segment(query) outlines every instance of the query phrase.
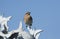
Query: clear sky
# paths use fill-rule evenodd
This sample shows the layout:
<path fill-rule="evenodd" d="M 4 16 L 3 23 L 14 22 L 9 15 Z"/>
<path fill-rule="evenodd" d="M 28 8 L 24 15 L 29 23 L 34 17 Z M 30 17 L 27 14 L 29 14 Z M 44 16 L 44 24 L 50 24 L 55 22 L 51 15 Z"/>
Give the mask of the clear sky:
<path fill-rule="evenodd" d="M 31 13 L 32 18 L 33 16 L 33 23 L 32 28 L 39 29 L 41 29 L 45 31 L 43 32 L 42 32 L 39 38 L 40 39 L 60 39 L 60 0 L 0 0 L 0 14 L 3 14 L 5 17 L 12 16 L 12 19 L 8 22 L 9 30 L 9 31 L 17 29 L 19 25 L 20 20 L 24 21 L 23 20 L 23 19 L 25 12 L 30 11 Z M 24 22 L 23 23 L 23 27 L 26 31 L 26 28 Z"/>

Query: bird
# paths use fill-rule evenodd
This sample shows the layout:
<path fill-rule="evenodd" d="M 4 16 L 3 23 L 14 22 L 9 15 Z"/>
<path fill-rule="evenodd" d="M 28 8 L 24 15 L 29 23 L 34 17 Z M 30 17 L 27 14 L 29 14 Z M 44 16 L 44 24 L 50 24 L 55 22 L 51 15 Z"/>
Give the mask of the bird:
<path fill-rule="evenodd" d="M 26 25 L 27 28 L 29 26 L 31 28 L 33 21 L 33 19 L 31 15 L 29 14 L 32 12 L 27 11 L 29 12 L 26 12 L 25 16 L 24 14 L 24 21 Z"/>

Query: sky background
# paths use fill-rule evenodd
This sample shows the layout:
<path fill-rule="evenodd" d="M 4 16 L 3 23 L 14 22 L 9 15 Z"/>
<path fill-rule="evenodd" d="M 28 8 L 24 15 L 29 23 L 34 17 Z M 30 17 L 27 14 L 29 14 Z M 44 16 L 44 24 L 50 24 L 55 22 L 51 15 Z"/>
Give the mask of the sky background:
<path fill-rule="evenodd" d="M 23 27 L 26 31 L 25 23 L 24 25 L 23 18 L 24 16 L 27 11 L 30 11 L 31 13 L 31 15 L 33 19 L 33 23 L 32 28 L 37 29 L 41 29 L 45 31 L 43 32 L 42 32 L 39 38 L 40 39 L 60 39 L 60 0 L 0 0 L 0 15 L 3 14 L 4 16 L 5 17 L 12 16 L 11 20 L 9 22 L 8 21 L 9 31 L 17 29 L 19 26 L 20 21 L 22 20 L 23 24 Z"/>

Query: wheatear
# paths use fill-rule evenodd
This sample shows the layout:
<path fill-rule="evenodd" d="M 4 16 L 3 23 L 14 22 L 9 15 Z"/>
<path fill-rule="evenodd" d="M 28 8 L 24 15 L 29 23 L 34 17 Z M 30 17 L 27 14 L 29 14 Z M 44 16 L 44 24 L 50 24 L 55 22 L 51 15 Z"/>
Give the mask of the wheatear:
<path fill-rule="evenodd" d="M 30 16 L 30 12 L 26 12 L 26 13 L 24 17 L 24 21 L 26 25 L 26 27 L 29 26 L 31 28 L 33 21 L 32 17 Z"/>

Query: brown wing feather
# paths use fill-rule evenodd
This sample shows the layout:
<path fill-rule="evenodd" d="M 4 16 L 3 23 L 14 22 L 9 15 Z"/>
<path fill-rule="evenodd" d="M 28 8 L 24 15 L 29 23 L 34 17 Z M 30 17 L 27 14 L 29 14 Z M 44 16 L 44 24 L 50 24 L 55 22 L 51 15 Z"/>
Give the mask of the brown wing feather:
<path fill-rule="evenodd" d="M 29 25 L 32 26 L 33 20 L 31 16 L 29 18 Z"/>

